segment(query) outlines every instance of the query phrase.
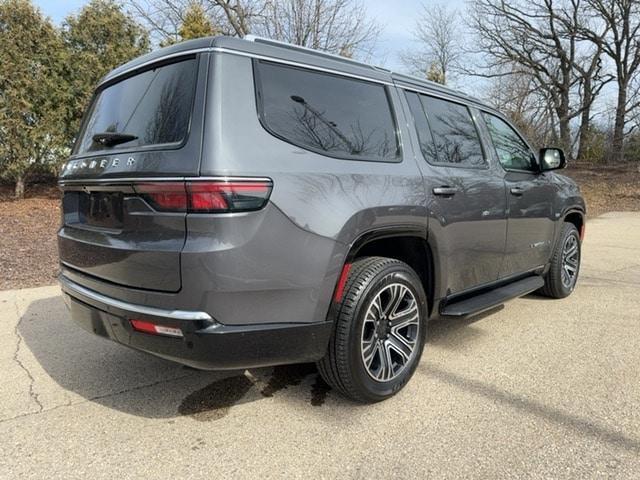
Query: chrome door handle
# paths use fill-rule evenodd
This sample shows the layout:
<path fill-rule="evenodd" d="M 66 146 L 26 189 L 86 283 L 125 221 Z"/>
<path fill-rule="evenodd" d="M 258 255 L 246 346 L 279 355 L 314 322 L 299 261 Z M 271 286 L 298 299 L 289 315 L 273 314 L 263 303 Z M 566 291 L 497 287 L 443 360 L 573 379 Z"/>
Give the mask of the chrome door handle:
<path fill-rule="evenodd" d="M 510 193 L 515 196 L 521 196 L 524 194 L 525 190 L 521 187 L 513 187 L 510 189 Z"/>
<path fill-rule="evenodd" d="M 444 187 L 434 187 L 432 191 L 433 191 L 433 194 L 441 196 L 450 196 L 454 195 L 457 191 L 457 189 L 452 187 L 442 186 Z"/>

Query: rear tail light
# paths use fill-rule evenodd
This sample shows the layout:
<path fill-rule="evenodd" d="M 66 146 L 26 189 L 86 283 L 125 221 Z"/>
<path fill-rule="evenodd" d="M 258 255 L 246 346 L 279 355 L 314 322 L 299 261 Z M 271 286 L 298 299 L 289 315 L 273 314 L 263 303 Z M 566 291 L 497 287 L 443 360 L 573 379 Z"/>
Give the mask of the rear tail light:
<path fill-rule="evenodd" d="M 265 206 L 271 193 L 273 184 L 270 180 L 243 179 L 230 181 L 226 180 L 193 181 L 179 182 L 158 182 L 140 183 L 135 186 L 135 191 L 148 201 L 154 209 L 159 211 L 199 213 L 217 213 L 240 212 L 259 210 Z"/>
<path fill-rule="evenodd" d="M 188 200 L 184 182 L 155 182 L 153 183 L 143 183 L 135 185 L 135 191 L 148 201 L 154 209 L 161 211 L 166 211 L 183 212 L 187 211 L 188 205 Z"/>
<path fill-rule="evenodd" d="M 145 333 L 156 335 L 162 335 L 176 337 L 182 337 L 184 336 L 181 329 L 157 324 L 149 321 L 135 319 L 131 319 L 130 322 L 134 330 Z"/>
<path fill-rule="evenodd" d="M 187 190 L 190 201 L 190 211 L 197 212 L 230 212 L 259 210 L 264 207 L 270 195 L 272 187 L 271 181 L 234 181 L 230 182 L 186 182 Z"/>

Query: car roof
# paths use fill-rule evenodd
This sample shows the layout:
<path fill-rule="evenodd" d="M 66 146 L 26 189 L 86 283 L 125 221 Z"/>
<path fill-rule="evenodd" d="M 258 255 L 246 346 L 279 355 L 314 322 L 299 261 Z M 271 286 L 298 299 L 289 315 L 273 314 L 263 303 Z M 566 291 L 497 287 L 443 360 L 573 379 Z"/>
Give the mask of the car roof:
<path fill-rule="evenodd" d="M 458 91 L 421 78 L 403 74 L 348 58 L 286 43 L 248 35 L 245 39 L 225 36 L 216 36 L 185 41 L 150 52 L 114 69 L 101 80 L 99 85 L 109 83 L 122 75 L 132 73 L 149 65 L 168 58 L 180 56 L 192 52 L 211 50 L 236 52 L 259 58 L 272 59 L 315 67 L 321 69 L 385 83 L 394 84 L 407 88 L 420 90 L 450 97 L 466 103 L 470 103 L 493 110 L 494 109 L 479 100 Z"/>

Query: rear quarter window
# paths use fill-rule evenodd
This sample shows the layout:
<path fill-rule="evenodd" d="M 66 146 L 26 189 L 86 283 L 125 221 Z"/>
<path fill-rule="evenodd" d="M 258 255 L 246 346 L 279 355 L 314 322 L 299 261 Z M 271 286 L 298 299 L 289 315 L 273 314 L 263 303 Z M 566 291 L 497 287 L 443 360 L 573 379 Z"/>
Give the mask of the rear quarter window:
<path fill-rule="evenodd" d="M 264 127 L 272 134 L 299 147 L 333 157 L 360 160 L 395 162 L 401 161 L 396 125 L 386 87 L 382 85 L 336 75 L 263 61 L 254 61 L 259 116 Z"/>
<path fill-rule="evenodd" d="M 188 134 L 197 78 L 197 58 L 190 58 L 180 61 L 155 67 L 119 81 L 98 91 L 89 110 L 86 121 L 76 146 L 75 153 L 80 154 L 100 150 L 110 150 L 127 149 L 157 145 L 174 145 L 182 143 Z M 137 138 L 108 147 L 94 140 L 96 134 L 126 134 Z"/>

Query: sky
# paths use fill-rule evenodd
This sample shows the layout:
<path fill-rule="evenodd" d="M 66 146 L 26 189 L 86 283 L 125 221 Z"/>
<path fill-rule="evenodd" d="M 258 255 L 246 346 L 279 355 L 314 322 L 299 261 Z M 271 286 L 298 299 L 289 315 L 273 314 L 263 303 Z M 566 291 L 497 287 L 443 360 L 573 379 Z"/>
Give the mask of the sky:
<path fill-rule="evenodd" d="M 371 59 L 371 63 L 396 70 L 402 70 L 400 59 L 400 53 L 414 46 L 412 32 L 416 19 L 422 10 L 422 4 L 434 3 L 426 0 L 378 0 L 364 0 L 369 16 L 375 19 L 382 25 L 383 29 L 376 45 L 376 49 Z M 77 12 L 89 0 L 68 0 L 64 1 L 42 0 L 34 0 L 37 6 L 58 25 L 68 14 Z M 464 0 L 449 0 L 446 4 L 451 8 L 463 9 L 464 5 Z"/>

